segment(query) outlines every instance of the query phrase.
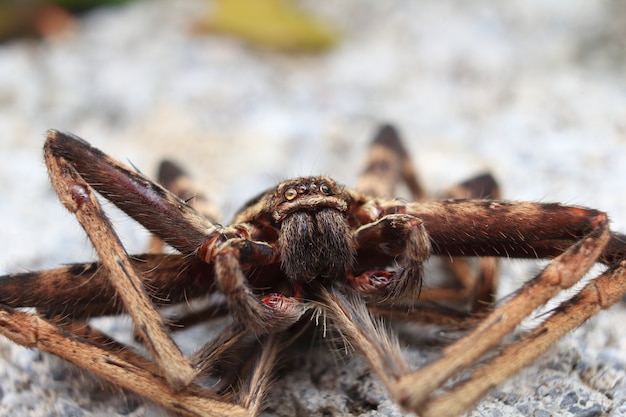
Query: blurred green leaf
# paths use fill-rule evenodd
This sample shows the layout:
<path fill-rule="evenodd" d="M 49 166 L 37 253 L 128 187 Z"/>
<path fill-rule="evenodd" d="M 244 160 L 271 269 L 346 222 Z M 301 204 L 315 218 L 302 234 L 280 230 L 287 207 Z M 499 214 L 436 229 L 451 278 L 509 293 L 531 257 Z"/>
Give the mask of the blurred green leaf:
<path fill-rule="evenodd" d="M 299 51 L 326 49 L 334 45 L 337 39 L 337 33 L 328 25 L 316 20 L 304 11 L 296 7 L 293 3 L 286 0 L 216 0 L 213 8 L 205 21 L 200 24 L 201 28 L 210 31 L 232 35 L 254 44 L 282 50 Z"/>

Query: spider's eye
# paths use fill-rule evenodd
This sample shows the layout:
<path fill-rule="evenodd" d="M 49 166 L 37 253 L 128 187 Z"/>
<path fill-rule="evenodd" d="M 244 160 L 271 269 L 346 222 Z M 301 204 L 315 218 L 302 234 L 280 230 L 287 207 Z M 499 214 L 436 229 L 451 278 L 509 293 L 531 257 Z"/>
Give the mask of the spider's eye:
<path fill-rule="evenodd" d="M 330 190 L 331 191 L 329 186 L 325 184 L 321 184 L 323 185 L 320 185 L 320 191 L 325 194 L 330 194 Z"/>
<path fill-rule="evenodd" d="M 285 199 L 289 201 L 293 200 L 297 195 L 298 194 L 296 190 L 292 188 L 290 188 L 286 190 L 284 194 Z"/>

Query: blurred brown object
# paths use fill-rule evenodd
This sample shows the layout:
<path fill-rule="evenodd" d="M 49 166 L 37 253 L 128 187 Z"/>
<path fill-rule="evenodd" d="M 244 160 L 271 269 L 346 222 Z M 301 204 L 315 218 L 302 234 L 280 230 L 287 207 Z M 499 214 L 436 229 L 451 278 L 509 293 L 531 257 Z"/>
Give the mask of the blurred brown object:
<path fill-rule="evenodd" d="M 58 0 L 54 1 L 48 0 L 0 0 L 0 41 L 6 40 L 18 37 L 48 37 L 55 36 L 69 29 L 74 25 L 76 13 L 83 12 L 99 6 L 120 4 L 130 0 Z"/>
<path fill-rule="evenodd" d="M 14 0 L 6 0 L 0 3 L 0 41 L 23 36 L 42 36 L 47 37 L 63 31 L 72 22 L 73 18 L 70 13 L 58 6 L 50 2 L 33 0 L 24 1 Z"/>

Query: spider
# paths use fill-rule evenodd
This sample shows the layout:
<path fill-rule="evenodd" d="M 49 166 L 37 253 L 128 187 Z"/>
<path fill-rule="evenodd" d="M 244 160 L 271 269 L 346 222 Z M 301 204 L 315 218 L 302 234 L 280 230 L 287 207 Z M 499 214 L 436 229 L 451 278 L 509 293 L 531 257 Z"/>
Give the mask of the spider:
<path fill-rule="evenodd" d="M 617 302 L 626 291 L 626 236 L 610 232 L 606 214 L 596 210 L 556 204 L 499 201 L 498 187 L 492 176 L 484 173 L 451 189 L 442 200 L 427 200 L 408 155 L 393 127 L 385 124 L 376 135 L 356 189 L 345 188 L 324 175 L 290 179 L 248 201 L 228 226 L 219 225 L 217 213 L 179 167 L 167 161 L 160 166 L 159 186 L 134 169 L 126 167 L 74 135 L 49 130 L 43 151 L 50 178 L 59 199 L 81 224 L 98 254 L 99 262 L 65 266 L 55 269 L 0 277 L 0 333 L 18 344 L 52 353 L 116 385 L 153 401 L 178 416 L 253 416 L 259 414 L 284 350 L 302 336 L 321 327 L 364 356 L 386 387 L 390 396 L 404 409 L 422 416 L 455 416 L 470 408 L 484 393 L 530 363 L 565 334 L 601 310 Z M 418 370 L 410 369 L 389 321 L 418 321 L 469 329 L 463 337 L 442 350 L 440 358 Z M 98 192 L 154 234 L 150 253 L 128 256 L 94 193 Z M 494 302 L 499 257 L 552 259 L 542 271 L 498 305 Z M 530 313 L 579 280 L 597 262 L 607 265 L 606 270 L 550 313 L 542 323 L 515 342 L 502 347 L 500 342 Z M 228 325 L 190 357 L 185 357 L 170 335 L 174 330 L 228 315 Z M 148 352 L 145 356 L 89 325 L 89 317 L 130 314 L 136 334 Z M 441 256 L 457 286 L 422 290 L 422 265 L 431 256 Z M 163 315 L 163 307 L 186 304 L 189 300 L 207 300 L 206 307 L 174 318 Z M 412 202 L 392 198 L 399 183 L 405 183 L 412 196 Z M 442 306 L 450 298 L 470 305 L 465 313 Z M 478 264 L 469 263 L 466 257 L 478 257 Z M 178 252 L 164 251 L 164 243 Z"/>

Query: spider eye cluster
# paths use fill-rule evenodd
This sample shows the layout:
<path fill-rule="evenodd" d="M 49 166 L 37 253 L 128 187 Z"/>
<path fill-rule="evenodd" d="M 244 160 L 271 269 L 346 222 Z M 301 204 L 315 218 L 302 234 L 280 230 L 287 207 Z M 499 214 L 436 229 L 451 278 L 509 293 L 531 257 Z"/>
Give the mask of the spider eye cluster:
<path fill-rule="evenodd" d="M 331 187 L 324 182 L 318 183 L 312 182 L 310 183 L 304 183 L 300 184 L 295 187 L 291 187 L 284 191 L 284 196 L 285 200 L 290 201 L 294 200 L 298 196 L 310 193 L 315 194 L 331 195 Z"/>
<path fill-rule="evenodd" d="M 296 190 L 294 188 L 290 188 L 286 190 L 284 196 L 286 200 L 290 201 L 294 199 L 297 195 L 298 194 Z"/>

